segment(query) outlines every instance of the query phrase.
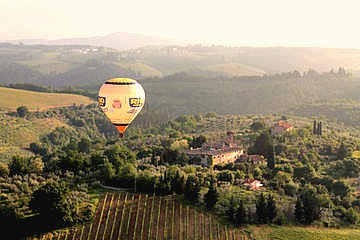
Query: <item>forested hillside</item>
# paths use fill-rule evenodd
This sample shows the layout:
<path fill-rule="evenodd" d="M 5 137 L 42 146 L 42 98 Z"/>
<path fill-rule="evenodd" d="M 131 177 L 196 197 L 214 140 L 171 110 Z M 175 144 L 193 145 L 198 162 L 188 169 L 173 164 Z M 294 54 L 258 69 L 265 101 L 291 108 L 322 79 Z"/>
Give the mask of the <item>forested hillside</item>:
<path fill-rule="evenodd" d="M 146 90 L 150 107 L 157 109 L 164 109 L 173 114 L 216 112 L 223 113 L 243 114 L 252 113 L 279 113 L 303 104 L 310 103 L 317 101 L 327 101 L 331 99 L 351 99 L 357 101 L 359 100 L 358 95 L 360 80 L 341 73 L 326 73 L 320 74 L 312 70 L 300 76 L 298 71 L 261 77 L 234 77 L 234 78 L 210 76 L 197 76 L 186 74 L 177 74 L 162 78 L 145 79 L 142 83 Z"/>
<path fill-rule="evenodd" d="M 176 195 L 177 199 L 219 218 L 223 225 L 211 225 L 211 235 L 216 236 L 216 232 L 236 228 L 232 233 L 244 234 L 244 225 L 272 224 L 293 226 L 295 224 L 334 228 L 357 227 L 360 220 L 359 203 L 360 137 L 357 129 L 346 129 L 339 123 L 280 115 L 221 115 L 214 113 L 181 116 L 171 120 L 146 110 L 135 123 L 131 125 L 123 139 L 118 139 L 118 134 L 96 105 L 74 106 L 27 113 L 24 117 L 28 121 L 35 122 L 47 119 L 56 119 L 63 124 L 42 132 L 39 138 L 29 143 L 27 150 L 31 152 L 31 156 L 14 153 L 0 163 L 0 196 L 1 232 L 5 234 L 26 236 L 38 234 L 68 226 L 81 225 L 92 221 L 96 202 L 103 192 L 102 185 L 126 189 L 150 195 Z M 256 162 L 242 160 L 217 165 L 211 168 L 193 165 L 196 161 L 185 153 L 188 149 L 204 144 L 225 144 L 229 130 L 233 135 L 233 142 L 244 149 L 247 154 L 265 156 L 262 161 Z M 111 234 L 110 216 L 116 212 L 110 205 L 121 204 L 109 199 L 109 204 L 102 214 L 103 224 L 90 232 Z M 278 121 L 285 121 L 296 128 L 277 137 L 270 135 L 271 130 Z M 137 234 L 141 234 L 142 226 L 147 226 L 146 220 L 129 213 L 127 218 L 123 216 L 123 228 L 129 222 L 138 220 Z M 242 183 L 247 179 L 256 179 L 264 185 L 260 190 L 254 191 Z M 267 230 L 268 236 L 280 236 L 286 232 L 293 235 L 296 229 L 288 228 Z M 195 237 L 206 227 L 207 216 L 203 215 L 196 220 Z M 178 227 L 168 218 L 162 220 L 166 226 L 160 236 L 170 236 L 174 233 L 170 224 Z M 315 232 L 302 230 L 301 234 L 312 236 L 317 234 L 342 237 L 335 232 Z M 57 207 L 46 206 L 43 200 L 46 194 L 56 194 L 52 201 L 47 203 Z M 177 205 L 167 201 L 167 214 L 174 213 Z M 135 205 L 126 210 L 141 212 Z M 249 227 L 250 234 L 259 234 L 256 229 Z M 11 122 L 7 122 L 8 128 L 19 127 Z M 76 234 L 88 232 L 79 227 Z M 21 117 L 14 117 L 14 121 L 23 122 Z M 15 228 L 22 228 L 22 232 L 14 232 Z M 185 226 L 187 219 L 180 223 Z M 66 231 L 61 237 L 68 235 Z"/>

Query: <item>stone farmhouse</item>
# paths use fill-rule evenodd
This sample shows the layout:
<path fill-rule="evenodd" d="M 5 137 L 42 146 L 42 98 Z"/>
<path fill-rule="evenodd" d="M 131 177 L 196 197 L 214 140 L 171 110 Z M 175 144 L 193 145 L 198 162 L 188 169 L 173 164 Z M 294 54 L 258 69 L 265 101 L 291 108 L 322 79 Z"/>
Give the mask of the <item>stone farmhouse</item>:
<path fill-rule="evenodd" d="M 230 163 L 234 162 L 244 153 L 243 149 L 237 146 L 233 142 L 233 132 L 227 132 L 228 138 L 223 144 L 213 145 L 205 145 L 201 148 L 193 149 L 188 150 L 186 153 L 193 163 L 194 164 L 210 167 L 218 164 L 225 163 Z"/>
<path fill-rule="evenodd" d="M 294 128 L 293 126 L 283 121 L 279 121 L 279 122 L 274 123 L 270 130 L 271 131 L 271 135 L 275 136 L 282 135 L 286 132 L 290 132 L 295 129 Z"/>

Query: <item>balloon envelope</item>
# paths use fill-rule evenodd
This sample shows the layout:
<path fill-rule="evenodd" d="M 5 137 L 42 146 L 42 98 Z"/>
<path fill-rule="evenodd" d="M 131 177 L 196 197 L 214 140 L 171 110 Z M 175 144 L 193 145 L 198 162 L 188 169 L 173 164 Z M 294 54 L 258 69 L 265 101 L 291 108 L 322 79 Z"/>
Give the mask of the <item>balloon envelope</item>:
<path fill-rule="evenodd" d="M 140 112 L 144 105 L 145 99 L 145 94 L 144 90 L 140 84 L 136 81 L 132 79 L 128 78 L 112 78 L 114 79 L 107 80 L 101 87 L 98 94 L 98 101 L 101 108 L 105 114 L 116 127 L 120 134 L 122 136 L 128 126 L 135 118 Z"/>

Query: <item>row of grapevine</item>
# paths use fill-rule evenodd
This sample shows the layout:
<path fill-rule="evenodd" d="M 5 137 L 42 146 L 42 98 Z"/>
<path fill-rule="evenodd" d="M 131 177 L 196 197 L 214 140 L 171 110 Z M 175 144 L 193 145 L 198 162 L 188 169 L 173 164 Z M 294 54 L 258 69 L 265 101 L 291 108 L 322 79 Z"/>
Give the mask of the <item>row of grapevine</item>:
<path fill-rule="evenodd" d="M 141 240 L 146 239 L 163 240 L 167 239 L 192 240 L 244 240 L 248 239 L 245 233 L 240 229 L 233 229 L 221 224 L 212 216 L 198 211 L 191 207 L 184 205 L 170 197 L 159 197 L 140 194 L 133 194 L 125 192 L 112 192 L 104 195 L 99 201 L 93 222 L 77 228 L 71 228 L 52 233 L 45 234 L 39 239 L 44 240 L 109 240 L 113 239 L 130 240 Z"/>

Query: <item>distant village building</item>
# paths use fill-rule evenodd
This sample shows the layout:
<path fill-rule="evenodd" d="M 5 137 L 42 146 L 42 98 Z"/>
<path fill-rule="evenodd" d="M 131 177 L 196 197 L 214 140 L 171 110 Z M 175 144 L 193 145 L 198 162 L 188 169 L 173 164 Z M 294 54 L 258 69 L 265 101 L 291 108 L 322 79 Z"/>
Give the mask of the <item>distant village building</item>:
<path fill-rule="evenodd" d="M 243 149 L 237 146 L 233 142 L 233 135 L 232 131 L 227 133 L 228 137 L 227 142 L 220 145 L 204 145 L 203 147 L 195 149 L 191 149 L 187 151 L 187 156 L 192 160 L 193 164 L 196 164 L 204 166 L 208 166 L 208 167 L 223 163 L 232 163 L 236 161 L 243 153 Z"/>
<path fill-rule="evenodd" d="M 239 163 L 243 162 L 255 164 L 265 164 L 267 163 L 264 157 L 265 156 L 259 155 L 254 155 L 242 154 L 236 162 Z"/>
<path fill-rule="evenodd" d="M 279 121 L 279 122 L 274 123 L 270 130 L 271 131 L 271 135 L 275 136 L 278 135 L 282 135 L 286 132 L 291 132 L 294 128 L 293 126 L 283 121 Z"/>

